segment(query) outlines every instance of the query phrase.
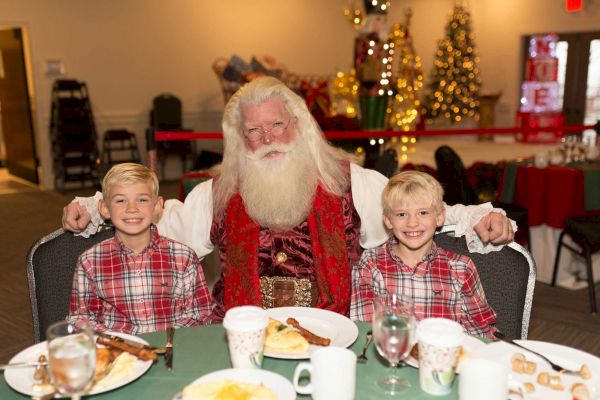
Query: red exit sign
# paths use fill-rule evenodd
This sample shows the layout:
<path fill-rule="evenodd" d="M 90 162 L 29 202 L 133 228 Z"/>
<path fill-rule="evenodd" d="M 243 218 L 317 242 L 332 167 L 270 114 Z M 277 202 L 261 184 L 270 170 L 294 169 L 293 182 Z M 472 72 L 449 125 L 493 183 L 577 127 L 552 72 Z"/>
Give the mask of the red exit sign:
<path fill-rule="evenodd" d="M 581 11 L 582 7 L 583 0 L 566 0 L 566 11 L 570 12 Z"/>

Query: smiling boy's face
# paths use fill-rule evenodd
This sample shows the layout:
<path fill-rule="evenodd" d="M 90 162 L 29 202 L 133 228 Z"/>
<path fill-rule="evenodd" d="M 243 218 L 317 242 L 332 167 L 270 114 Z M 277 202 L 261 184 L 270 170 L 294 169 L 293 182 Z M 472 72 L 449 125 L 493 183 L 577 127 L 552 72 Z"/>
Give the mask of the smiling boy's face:
<path fill-rule="evenodd" d="M 391 204 L 391 212 L 385 213 L 383 217 L 386 227 L 391 230 L 400 243 L 406 250 L 413 251 L 418 251 L 422 250 L 429 251 L 436 229 L 444 224 L 445 211 L 443 207 L 439 210 L 432 206 L 431 203 L 422 199 L 417 198 L 403 201 L 396 201 Z"/>
<path fill-rule="evenodd" d="M 153 195 L 151 185 L 147 182 L 139 182 L 137 183 L 122 185 L 114 185 L 110 189 L 108 198 L 100 201 L 99 207 L 101 215 L 106 219 L 110 218 L 119 236 L 124 243 L 128 246 L 130 240 L 137 242 L 140 240 L 150 240 L 150 232 L 149 228 L 154 218 L 162 211 L 163 201 L 162 197 Z"/>

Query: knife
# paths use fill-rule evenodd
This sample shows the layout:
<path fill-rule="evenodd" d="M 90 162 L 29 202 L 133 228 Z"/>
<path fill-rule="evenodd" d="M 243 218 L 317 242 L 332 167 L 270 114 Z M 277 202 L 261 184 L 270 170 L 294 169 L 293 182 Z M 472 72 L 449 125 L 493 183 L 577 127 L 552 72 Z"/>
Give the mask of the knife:
<path fill-rule="evenodd" d="M 164 354 L 166 350 L 163 348 L 150 346 L 139 342 L 128 339 L 118 336 L 106 333 L 107 332 L 95 332 L 95 334 L 102 337 L 116 342 L 120 342 L 131 346 L 148 350 L 153 352 L 157 354 Z"/>
<path fill-rule="evenodd" d="M 168 327 L 166 331 L 167 336 L 165 350 L 166 348 L 165 355 L 165 364 L 166 368 L 168 371 L 172 371 L 173 361 L 173 339 L 175 331 L 176 330 L 172 327 Z"/>
<path fill-rule="evenodd" d="M 48 365 L 47 361 L 43 362 L 35 361 L 28 361 L 26 362 L 21 362 L 5 364 L 0 364 L 0 370 L 4 370 L 10 368 L 19 368 L 32 367 L 36 367 L 44 365 Z"/>

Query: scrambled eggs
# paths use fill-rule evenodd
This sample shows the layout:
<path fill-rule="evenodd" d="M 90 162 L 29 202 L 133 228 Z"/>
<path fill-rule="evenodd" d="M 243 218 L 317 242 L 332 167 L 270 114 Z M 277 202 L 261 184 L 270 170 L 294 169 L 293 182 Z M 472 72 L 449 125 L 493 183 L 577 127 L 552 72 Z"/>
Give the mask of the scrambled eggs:
<path fill-rule="evenodd" d="M 231 380 L 223 380 L 221 381 L 206 382 L 189 385 L 183 389 L 183 398 L 186 400 L 277 400 L 275 394 L 268 388 L 261 384 L 257 384 L 238 382 Z"/>

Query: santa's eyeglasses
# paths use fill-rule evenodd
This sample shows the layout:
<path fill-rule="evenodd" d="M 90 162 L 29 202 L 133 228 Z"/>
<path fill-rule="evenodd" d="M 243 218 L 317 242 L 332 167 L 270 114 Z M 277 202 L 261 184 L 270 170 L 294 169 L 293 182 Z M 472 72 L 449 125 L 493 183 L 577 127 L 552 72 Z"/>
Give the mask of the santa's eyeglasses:
<path fill-rule="evenodd" d="M 248 141 L 255 142 L 262 140 L 266 133 L 268 133 L 274 137 L 278 137 L 282 135 L 286 130 L 294 118 L 289 118 L 286 122 L 280 121 L 276 121 L 270 124 L 269 128 L 261 127 L 255 127 L 249 128 L 244 131 L 244 135 Z"/>

